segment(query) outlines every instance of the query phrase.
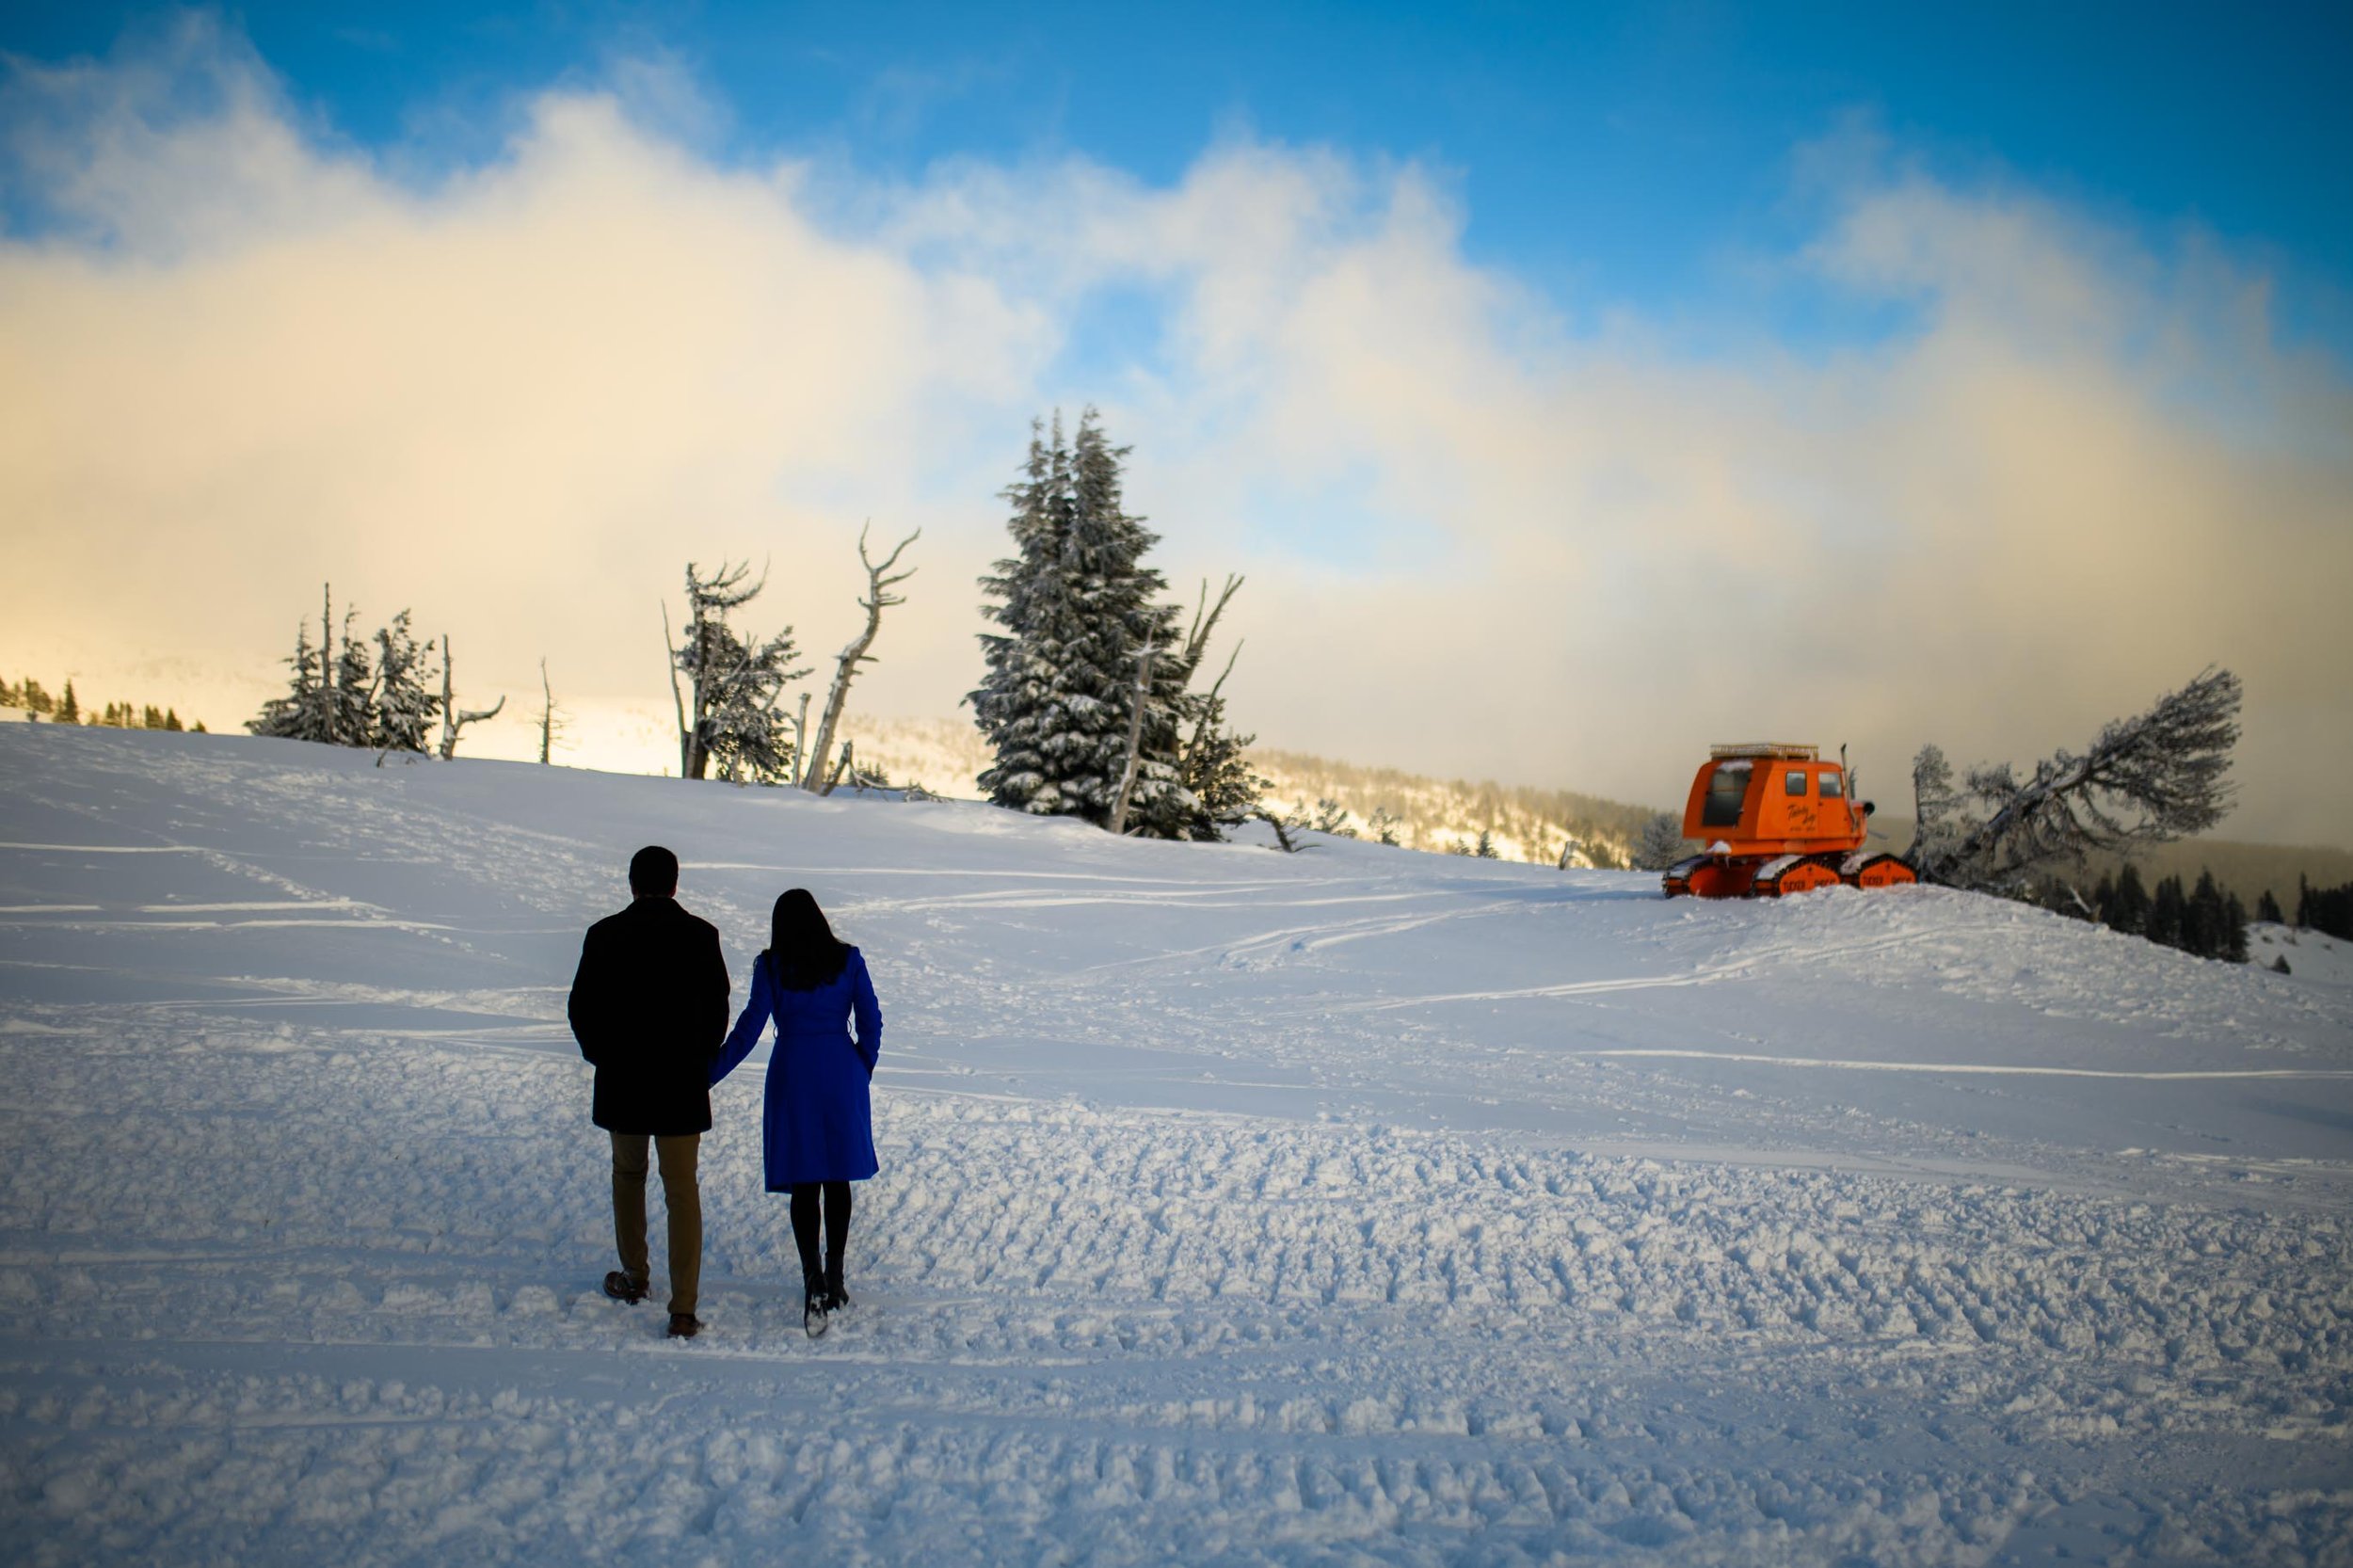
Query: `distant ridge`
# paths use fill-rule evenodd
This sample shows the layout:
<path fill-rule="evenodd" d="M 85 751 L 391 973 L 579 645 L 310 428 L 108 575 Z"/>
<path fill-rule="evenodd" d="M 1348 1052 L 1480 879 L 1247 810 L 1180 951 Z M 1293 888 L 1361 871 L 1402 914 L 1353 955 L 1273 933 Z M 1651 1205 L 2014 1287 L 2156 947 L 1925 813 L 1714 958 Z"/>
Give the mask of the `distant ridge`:
<path fill-rule="evenodd" d="M 1485 830 L 1501 858 L 1555 864 L 1566 841 L 1577 844 L 1571 864 L 1622 866 L 1643 823 L 1661 808 L 1571 791 L 1443 778 L 1262 746 L 1251 752 L 1252 762 L 1270 782 L 1264 804 L 1278 814 L 1317 814 L 1319 801 L 1330 800 L 1342 808 L 1346 824 L 1365 837 L 1373 811 L 1385 808 L 1397 820 L 1400 844 L 1433 853 L 1471 847 Z M 2353 852 L 2329 846 L 2287 846 L 2199 838 L 2153 848 L 2135 857 L 2148 878 L 2178 873 L 2192 882 L 2203 868 L 2250 904 L 2268 887 L 2291 913 L 2299 872 L 2320 887 L 2353 881 Z M 896 783 L 918 782 L 940 793 L 969 797 L 980 793 L 975 780 L 991 757 L 968 718 L 855 718 L 848 727 L 860 763 L 879 767 Z M 1911 844 L 1914 825 L 1911 818 L 1883 809 L 1873 821 L 1874 845 L 1900 852 Z M 2094 881 L 2114 862 L 2089 870 Z"/>

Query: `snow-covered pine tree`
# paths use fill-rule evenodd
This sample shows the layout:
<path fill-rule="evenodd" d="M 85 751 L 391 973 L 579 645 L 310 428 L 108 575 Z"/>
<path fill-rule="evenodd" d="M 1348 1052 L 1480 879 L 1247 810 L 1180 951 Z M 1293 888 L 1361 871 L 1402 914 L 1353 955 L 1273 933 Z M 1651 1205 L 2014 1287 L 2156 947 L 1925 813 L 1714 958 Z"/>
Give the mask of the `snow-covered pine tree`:
<path fill-rule="evenodd" d="M 410 630 L 410 612 L 405 608 L 376 633 L 378 655 L 369 744 L 379 749 L 424 753 L 429 748 L 440 712 L 439 695 L 432 689 L 431 645 L 419 646 Z"/>
<path fill-rule="evenodd" d="M 355 634 L 357 608 L 347 606 L 337 654 L 333 662 L 334 691 L 331 704 L 336 744 L 354 746 L 372 745 L 375 712 L 375 674 L 364 641 Z"/>
<path fill-rule="evenodd" d="M 1646 821 L 1636 840 L 1631 854 L 1633 869 L 1664 872 L 1685 856 L 1681 816 L 1671 812 L 1659 812 Z"/>
<path fill-rule="evenodd" d="M 782 692 L 791 681 L 808 674 L 808 668 L 788 668 L 797 652 L 790 626 L 757 646 L 738 636 L 728 627 L 717 625 L 708 644 L 712 663 L 707 668 L 707 701 L 697 739 L 701 751 L 718 769 L 721 779 L 781 784 L 792 780 L 796 760 L 788 724 L 781 712 Z"/>
<path fill-rule="evenodd" d="M 332 724 L 323 650 L 311 645 L 306 621 L 299 623 L 295 651 L 285 661 L 291 671 L 287 693 L 267 700 L 258 715 L 245 726 L 253 735 L 332 743 Z"/>
<path fill-rule="evenodd" d="M 1158 538 L 1123 509 L 1121 465 L 1128 449 L 1111 446 L 1089 408 L 1067 444 L 1058 416 L 1049 436 L 1036 424 L 1021 478 L 1005 492 L 1016 552 L 982 580 L 986 616 L 1006 630 L 982 638 L 986 675 L 968 699 L 998 760 L 979 777 L 993 803 L 1040 815 L 1076 815 L 1102 825 L 1110 819 L 1126 769 L 1128 735 L 1138 697 L 1137 673 L 1146 647 L 1158 650 L 1144 698 L 1138 764 L 1128 801 L 1128 829 L 1153 838 L 1215 837 L 1216 826 L 1180 776 L 1179 722 L 1192 664 L 1175 656 L 1176 607 L 1157 602 L 1166 582 L 1142 559 Z"/>

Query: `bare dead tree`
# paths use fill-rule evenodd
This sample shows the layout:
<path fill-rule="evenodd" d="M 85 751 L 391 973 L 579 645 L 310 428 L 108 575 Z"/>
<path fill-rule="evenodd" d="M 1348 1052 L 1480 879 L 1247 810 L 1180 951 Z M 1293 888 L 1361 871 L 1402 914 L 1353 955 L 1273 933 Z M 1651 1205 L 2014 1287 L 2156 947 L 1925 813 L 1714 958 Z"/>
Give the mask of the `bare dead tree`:
<path fill-rule="evenodd" d="M 1188 635 L 1183 654 L 1183 668 L 1188 678 L 1197 669 L 1217 621 L 1244 581 L 1239 574 L 1230 574 L 1213 605 L 1209 602 L 1205 577 L 1193 626 Z"/>
<path fill-rule="evenodd" d="M 1140 762 L 1144 718 L 1150 696 L 1151 670 L 1155 650 L 1148 640 L 1141 653 L 1122 775 L 1107 827 L 1113 836 L 1124 836 L 1129 802 Z"/>
<path fill-rule="evenodd" d="M 2211 667 L 2138 716 L 2107 724 L 2082 756 L 2062 749 L 2021 780 L 2009 763 L 1977 767 L 1957 786 L 1941 749 L 1926 745 L 1914 761 L 1914 786 L 1921 828 L 1907 857 L 1924 878 L 1963 888 L 2014 888 L 2036 867 L 2102 851 L 2122 851 L 2202 831 L 2220 820 L 2231 800 L 2225 776 L 2238 735 L 2242 683 L 2230 670 Z"/>
<path fill-rule="evenodd" d="M 807 723 L 810 694 L 805 690 L 800 694 L 794 723 L 794 749 L 795 785 L 805 789 L 808 788 L 813 770 L 807 744 Z"/>
<path fill-rule="evenodd" d="M 860 664 L 873 661 L 870 650 L 877 635 L 884 607 L 904 603 L 905 599 L 888 590 L 912 577 L 916 568 L 892 573 L 901 555 L 921 534 L 920 529 L 901 541 L 879 564 L 868 557 L 866 526 L 861 528 L 857 550 L 869 578 L 866 596 L 858 601 L 868 614 L 863 630 L 838 654 L 837 668 L 814 744 L 814 756 L 822 760 L 830 750 L 846 702 L 849 687 Z M 829 776 L 818 792 L 830 794 L 840 774 Z"/>
<path fill-rule="evenodd" d="M 691 776 L 689 767 L 693 732 L 687 723 L 683 698 L 679 683 L 680 664 L 672 637 L 664 601 L 662 606 L 667 671 L 674 700 L 680 750 L 680 777 Z"/>
<path fill-rule="evenodd" d="M 553 745 L 556 740 L 567 729 L 566 715 L 557 706 L 552 696 L 545 657 L 540 661 L 543 689 L 543 707 L 539 721 L 540 740 L 539 762 L 543 765 L 551 764 Z"/>
<path fill-rule="evenodd" d="M 448 636 L 444 634 L 441 640 L 442 664 L 442 689 L 440 704 L 442 726 L 439 755 L 443 760 L 452 760 L 461 731 L 468 724 L 486 721 L 496 716 L 503 709 L 505 698 L 504 693 L 490 710 L 475 711 L 459 711 L 454 704 L 452 679 L 453 663 Z"/>

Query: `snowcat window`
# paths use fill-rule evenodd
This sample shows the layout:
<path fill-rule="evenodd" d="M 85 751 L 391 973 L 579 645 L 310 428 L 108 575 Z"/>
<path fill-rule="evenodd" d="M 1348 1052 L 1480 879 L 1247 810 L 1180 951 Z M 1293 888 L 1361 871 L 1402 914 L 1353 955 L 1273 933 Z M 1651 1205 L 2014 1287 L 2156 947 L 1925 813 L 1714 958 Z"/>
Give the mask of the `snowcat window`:
<path fill-rule="evenodd" d="M 1785 775 L 1785 789 L 1787 795 L 1793 797 L 1804 796 L 1808 792 L 1808 774 L 1802 770 L 1793 768 Z"/>
<path fill-rule="evenodd" d="M 1742 806 L 1750 776 L 1750 769 L 1719 766 L 1711 776 L 1704 805 L 1702 825 L 1709 827 L 1736 827 L 1740 822 Z"/>
<path fill-rule="evenodd" d="M 1831 771 L 1821 775 L 1819 792 L 1822 798 L 1834 800 L 1844 798 L 1844 777 L 1842 772 Z"/>

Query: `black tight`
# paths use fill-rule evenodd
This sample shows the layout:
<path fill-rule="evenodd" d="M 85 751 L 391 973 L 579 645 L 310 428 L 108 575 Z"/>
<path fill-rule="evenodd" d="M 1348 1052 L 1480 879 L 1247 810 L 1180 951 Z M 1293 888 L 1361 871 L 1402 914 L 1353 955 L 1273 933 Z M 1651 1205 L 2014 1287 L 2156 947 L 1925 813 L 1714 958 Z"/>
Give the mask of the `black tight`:
<path fill-rule="evenodd" d="M 811 1284 L 840 1274 L 853 1205 L 851 1183 L 845 1180 L 792 1184 L 791 1191 L 791 1218 L 805 1279 Z M 821 1192 L 825 1243 L 821 1263 L 819 1228 Z"/>

